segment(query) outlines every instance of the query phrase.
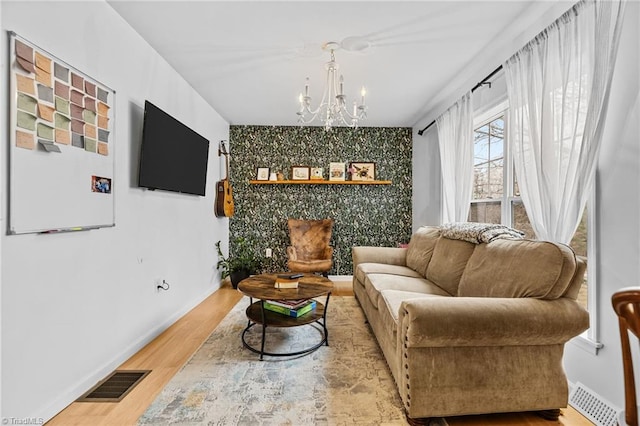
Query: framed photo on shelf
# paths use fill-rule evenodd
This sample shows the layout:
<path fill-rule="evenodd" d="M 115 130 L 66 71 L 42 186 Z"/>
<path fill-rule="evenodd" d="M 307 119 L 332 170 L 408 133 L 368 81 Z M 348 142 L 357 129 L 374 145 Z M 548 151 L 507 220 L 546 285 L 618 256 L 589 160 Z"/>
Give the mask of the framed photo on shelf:
<path fill-rule="evenodd" d="M 292 166 L 291 169 L 291 180 L 310 180 L 310 167 L 308 166 Z"/>
<path fill-rule="evenodd" d="M 331 162 L 329 168 L 329 181 L 345 181 L 345 163 L 337 162 Z"/>
<path fill-rule="evenodd" d="M 351 173 L 351 180 L 356 181 L 368 181 L 375 180 L 375 163 L 371 162 L 351 162 L 349 166 Z"/>
<path fill-rule="evenodd" d="M 258 167 L 257 169 L 256 180 L 262 181 L 266 181 L 269 180 L 270 168 L 266 167 Z"/>
<path fill-rule="evenodd" d="M 311 167 L 310 170 L 310 179 L 315 180 L 323 180 L 323 168 L 319 167 Z"/>

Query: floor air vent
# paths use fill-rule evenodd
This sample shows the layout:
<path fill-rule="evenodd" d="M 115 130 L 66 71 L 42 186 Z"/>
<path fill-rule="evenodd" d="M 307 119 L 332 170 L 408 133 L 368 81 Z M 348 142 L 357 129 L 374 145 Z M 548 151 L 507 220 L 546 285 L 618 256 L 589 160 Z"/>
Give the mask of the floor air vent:
<path fill-rule="evenodd" d="M 618 409 L 579 382 L 577 382 L 572 391 L 569 397 L 569 404 L 598 426 L 618 426 L 618 421 L 619 409 Z"/>
<path fill-rule="evenodd" d="M 118 402 L 124 398 L 151 370 L 117 370 L 101 381 L 76 401 L 78 402 Z"/>

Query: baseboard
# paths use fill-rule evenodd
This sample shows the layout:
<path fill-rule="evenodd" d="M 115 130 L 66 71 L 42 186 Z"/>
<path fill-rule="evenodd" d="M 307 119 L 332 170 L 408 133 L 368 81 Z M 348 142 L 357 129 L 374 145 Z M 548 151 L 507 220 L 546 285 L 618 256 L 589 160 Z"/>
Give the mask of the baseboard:
<path fill-rule="evenodd" d="M 160 324 L 138 339 L 102 366 L 66 391 L 62 392 L 60 396 L 50 404 L 38 412 L 32 417 L 41 419 L 45 422 L 50 420 L 67 407 L 94 385 L 109 374 L 143 348 L 187 313 L 220 288 L 217 287 L 212 290 L 208 290 L 199 296 L 195 298 Z"/>
<path fill-rule="evenodd" d="M 352 281 L 353 277 L 352 275 L 330 275 L 327 277 L 331 280 L 340 281 Z"/>

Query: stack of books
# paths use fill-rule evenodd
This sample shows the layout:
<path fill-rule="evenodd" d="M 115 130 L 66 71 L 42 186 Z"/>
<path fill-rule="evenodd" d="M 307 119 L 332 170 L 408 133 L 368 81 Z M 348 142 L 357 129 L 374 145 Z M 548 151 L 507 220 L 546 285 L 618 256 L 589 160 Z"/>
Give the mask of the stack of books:
<path fill-rule="evenodd" d="M 316 301 L 312 299 L 298 299 L 294 300 L 264 300 L 264 308 L 270 311 L 297 318 L 310 312 L 316 308 Z"/>
<path fill-rule="evenodd" d="M 275 282 L 274 287 L 280 289 L 294 289 L 298 288 L 298 279 L 304 276 L 304 274 L 298 273 L 292 274 L 283 274 L 277 275 Z"/>

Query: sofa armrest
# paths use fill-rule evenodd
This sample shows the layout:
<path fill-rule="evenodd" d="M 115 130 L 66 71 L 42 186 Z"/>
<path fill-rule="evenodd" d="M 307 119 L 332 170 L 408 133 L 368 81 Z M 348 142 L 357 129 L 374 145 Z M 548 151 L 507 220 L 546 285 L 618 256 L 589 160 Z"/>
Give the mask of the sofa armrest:
<path fill-rule="evenodd" d="M 401 341 L 409 347 L 495 346 L 510 346 L 562 344 L 586 330 L 589 325 L 589 317 L 587 312 L 573 300 L 566 298 L 546 300 L 527 298 L 443 297 L 439 298 L 411 299 L 402 302 L 399 312 Z"/>
<path fill-rule="evenodd" d="M 360 263 L 380 263 L 404 266 L 406 265 L 406 248 L 386 247 L 362 246 L 352 247 L 352 255 L 354 272 Z"/>

